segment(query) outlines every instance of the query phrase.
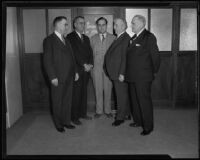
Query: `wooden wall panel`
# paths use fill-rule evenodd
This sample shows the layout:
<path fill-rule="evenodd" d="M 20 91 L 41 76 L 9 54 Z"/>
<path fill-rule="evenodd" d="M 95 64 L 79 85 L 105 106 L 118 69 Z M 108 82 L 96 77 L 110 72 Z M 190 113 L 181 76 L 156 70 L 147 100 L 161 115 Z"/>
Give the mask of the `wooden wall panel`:
<path fill-rule="evenodd" d="M 152 99 L 154 103 L 155 106 L 167 106 L 171 105 L 170 101 L 171 101 L 172 92 L 173 74 L 172 76 L 173 71 L 172 56 L 168 55 L 163 55 L 165 56 L 161 56 L 161 62 L 159 72 L 158 72 L 156 77 L 152 84 Z"/>
<path fill-rule="evenodd" d="M 177 87 L 176 100 L 176 104 L 179 105 L 191 105 L 195 103 L 195 81 L 196 69 L 195 58 L 195 54 L 191 54 L 193 53 L 189 54 L 178 55 L 177 70 Z"/>
<path fill-rule="evenodd" d="M 45 75 L 42 62 L 42 54 L 38 54 L 34 53 L 32 54 L 30 53 L 24 57 L 24 67 L 25 71 L 24 75 L 25 81 L 25 105 L 26 107 L 37 108 L 45 108 L 49 106 L 49 92 L 47 80 L 45 77 Z"/>

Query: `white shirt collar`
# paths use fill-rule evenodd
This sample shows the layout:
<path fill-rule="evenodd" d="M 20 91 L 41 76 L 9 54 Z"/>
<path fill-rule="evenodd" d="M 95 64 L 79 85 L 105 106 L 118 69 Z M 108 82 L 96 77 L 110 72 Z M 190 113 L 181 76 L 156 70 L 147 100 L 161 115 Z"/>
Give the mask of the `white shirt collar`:
<path fill-rule="evenodd" d="M 140 30 L 141 31 L 137 33 L 137 37 L 140 35 L 145 28 L 144 26 L 144 28 Z"/>
<path fill-rule="evenodd" d="M 82 36 L 81 33 L 80 33 L 75 30 L 75 31 L 81 39 Z"/>
<path fill-rule="evenodd" d="M 104 34 L 100 33 L 99 34 L 100 38 L 102 41 L 102 36 L 103 34 L 105 39 L 107 35 L 107 32 L 103 33 Z"/>
<path fill-rule="evenodd" d="M 107 36 L 107 32 L 103 33 L 104 36 L 105 38 Z M 101 37 L 102 33 L 99 33 L 99 34 Z"/>
<path fill-rule="evenodd" d="M 59 32 L 55 30 L 54 32 L 60 39 L 62 42 L 62 36 Z"/>
<path fill-rule="evenodd" d="M 117 34 L 117 38 L 118 38 L 124 33 L 126 32 L 124 31 L 122 32 L 118 35 Z"/>

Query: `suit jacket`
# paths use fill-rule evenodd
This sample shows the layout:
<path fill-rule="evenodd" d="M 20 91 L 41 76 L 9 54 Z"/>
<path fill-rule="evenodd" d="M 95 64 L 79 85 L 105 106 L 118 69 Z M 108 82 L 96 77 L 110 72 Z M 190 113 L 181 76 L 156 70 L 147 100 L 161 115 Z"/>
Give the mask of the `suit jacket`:
<path fill-rule="evenodd" d="M 107 32 L 106 38 L 105 39 L 103 43 L 102 42 L 100 38 L 99 34 L 95 34 L 95 35 L 91 37 L 91 46 L 93 50 L 94 63 L 94 67 L 93 70 L 98 70 L 98 71 L 103 69 L 104 57 L 106 53 L 106 52 L 116 37 L 113 35 Z"/>
<path fill-rule="evenodd" d="M 154 73 L 157 73 L 160 65 L 160 60 L 159 49 L 158 49 L 156 37 L 150 32 L 145 29 L 133 42 L 128 48 L 127 50 L 126 71 L 125 79 L 129 82 L 148 81 L 152 81 L 154 78 Z"/>
<path fill-rule="evenodd" d="M 130 38 L 130 37 L 126 32 L 124 33 L 114 41 L 108 50 L 105 56 L 104 65 L 104 70 L 110 78 L 112 80 L 118 80 L 120 74 L 124 75 L 125 74 L 126 60 L 126 52 Z"/>
<path fill-rule="evenodd" d="M 52 34 L 45 38 L 43 42 L 44 54 L 43 60 L 44 64 L 44 69 L 46 70 L 48 77 L 50 81 L 55 78 L 58 78 L 58 81 L 60 82 L 64 82 L 69 78 L 73 78 L 71 77 L 75 75 L 76 66 L 75 62 L 75 58 L 73 56 L 73 52 L 69 42 L 66 39 L 66 45 L 63 43 L 55 33 L 52 33 Z"/>
<path fill-rule="evenodd" d="M 72 47 L 74 55 L 76 60 L 77 66 L 78 71 L 80 75 L 84 72 L 84 64 L 92 64 L 93 66 L 93 56 L 92 49 L 90 45 L 90 41 L 88 37 L 87 36 L 83 34 L 83 43 L 78 34 L 74 31 L 67 35 L 67 39 L 68 39 Z"/>

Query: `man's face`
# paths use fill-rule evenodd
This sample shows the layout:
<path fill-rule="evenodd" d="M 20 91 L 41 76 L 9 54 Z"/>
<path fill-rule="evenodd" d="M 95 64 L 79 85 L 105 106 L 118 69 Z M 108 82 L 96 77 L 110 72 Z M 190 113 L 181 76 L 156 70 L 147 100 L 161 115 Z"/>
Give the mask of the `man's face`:
<path fill-rule="evenodd" d="M 132 31 L 136 34 L 141 30 L 144 26 L 143 22 L 141 21 L 136 17 L 134 17 L 131 22 Z"/>
<path fill-rule="evenodd" d="M 118 19 L 114 21 L 114 28 L 115 32 L 117 35 L 121 33 L 122 31 L 123 33 L 122 24 L 123 26 L 122 22 Z"/>
<path fill-rule="evenodd" d="M 104 33 L 107 31 L 107 26 L 106 21 L 102 19 L 102 20 L 99 21 L 97 25 L 97 28 L 98 32 L 103 34 Z"/>
<path fill-rule="evenodd" d="M 85 28 L 85 20 L 82 18 L 78 18 L 75 23 L 74 25 L 76 30 L 81 33 L 83 33 Z"/>
<path fill-rule="evenodd" d="M 66 19 L 62 19 L 58 24 L 58 27 L 62 35 L 66 33 L 67 33 L 68 29 L 67 19 L 66 21 Z"/>

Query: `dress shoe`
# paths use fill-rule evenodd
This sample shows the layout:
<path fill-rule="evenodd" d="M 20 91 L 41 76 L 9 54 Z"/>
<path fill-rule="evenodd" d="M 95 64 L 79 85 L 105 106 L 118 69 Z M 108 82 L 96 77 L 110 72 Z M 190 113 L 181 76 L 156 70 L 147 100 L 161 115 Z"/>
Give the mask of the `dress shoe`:
<path fill-rule="evenodd" d="M 102 116 L 102 114 L 97 114 L 97 112 L 94 116 L 94 118 L 98 118 Z"/>
<path fill-rule="evenodd" d="M 136 123 L 130 123 L 129 126 L 132 127 L 139 127 L 142 126 Z"/>
<path fill-rule="evenodd" d="M 65 132 L 65 129 L 63 128 L 56 128 L 58 132 Z"/>
<path fill-rule="evenodd" d="M 81 125 L 83 123 L 79 120 L 76 120 L 72 121 L 75 125 Z"/>
<path fill-rule="evenodd" d="M 115 120 L 112 124 L 112 126 L 118 126 L 122 124 L 123 122 L 124 124 L 124 120 Z"/>
<path fill-rule="evenodd" d="M 92 117 L 88 116 L 84 116 L 84 117 L 81 118 L 87 120 L 92 120 Z"/>
<path fill-rule="evenodd" d="M 144 135 L 148 135 L 153 131 L 151 130 L 143 130 L 141 133 L 141 135 L 146 136 Z"/>
<path fill-rule="evenodd" d="M 68 125 L 64 125 L 64 127 L 66 127 L 68 129 L 74 129 L 76 127 L 70 124 Z"/>
<path fill-rule="evenodd" d="M 111 113 L 107 114 L 104 114 L 108 117 L 106 118 L 112 118 L 113 117 Z"/>

